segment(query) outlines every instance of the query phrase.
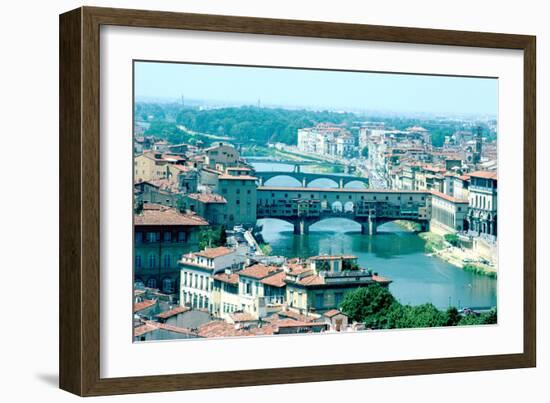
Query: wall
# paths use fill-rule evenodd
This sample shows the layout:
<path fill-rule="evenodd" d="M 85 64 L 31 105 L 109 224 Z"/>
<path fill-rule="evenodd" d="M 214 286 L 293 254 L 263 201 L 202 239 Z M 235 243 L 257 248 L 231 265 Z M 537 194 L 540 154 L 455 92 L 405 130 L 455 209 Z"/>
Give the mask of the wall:
<path fill-rule="evenodd" d="M 180 11 L 379 24 L 534 34 L 538 34 L 538 107 L 539 157 L 550 150 L 550 117 L 542 112 L 550 110 L 548 71 L 550 67 L 550 29 L 544 2 L 532 0 L 510 2 L 466 0 L 461 2 L 421 1 L 378 2 L 343 0 L 336 2 L 312 2 L 289 0 L 268 1 L 164 0 L 133 0 L 103 1 L 61 0 L 46 2 L 20 0 L 3 3 L 2 42 L 2 61 L 0 78 L 3 106 L 2 137 L 9 147 L 33 156 L 33 164 L 21 164 L 17 153 L 3 153 L 1 165 L 19 167 L 18 171 L 3 169 L 12 184 L 19 174 L 26 178 L 41 178 L 34 182 L 24 181 L 30 197 L 21 197 L 16 200 L 1 197 L 3 237 L 9 240 L 27 239 L 29 228 L 33 228 L 35 242 L 16 242 L 2 249 L 2 263 L 4 284 L 26 284 L 25 295 L 12 285 L 4 288 L 4 301 L 17 301 L 18 311 L 34 315 L 32 328 L 22 329 L 12 320 L 6 322 L 0 347 L 4 380 L 2 394 L 7 401 L 76 402 L 81 400 L 57 389 L 57 311 L 58 151 L 58 14 L 82 4 Z M 289 397 L 294 401 L 313 398 L 319 402 L 341 401 L 343 389 L 348 397 L 368 395 L 370 401 L 446 402 L 487 401 L 509 402 L 518 401 L 541 402 L 548 400 L 547 382 L 550 371 L 550 318 L 541 308 L 550 306 L 550 277 L 547 271 L 539 270 L 539 325 L 538 368 L 534 369 L 305 384 L 103 398 L 102 402 L 218 402 L 260 401 L 264 403 L 279 402 Z M 539 212 L 539 268 L 550 268 L 550 256 L 542 252 L 550 239 L 545 230 L 550 224 L 550 212 L 541 208 Z M 550 171 L 550 158 L 539 158 L 539 207 L 547 203 L 550 189 L 542 187 L 541 172 Z"/>

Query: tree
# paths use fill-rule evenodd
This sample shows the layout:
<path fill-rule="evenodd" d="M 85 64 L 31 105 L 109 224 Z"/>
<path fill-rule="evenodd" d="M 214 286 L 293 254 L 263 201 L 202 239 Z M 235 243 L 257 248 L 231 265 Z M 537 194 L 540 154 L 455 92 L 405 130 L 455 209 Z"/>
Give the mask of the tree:
<path fill-rule="evenodd" d="M 445 236 L 444 234 L 444 239 L 449 243 L 454 246 L 458 246 L 459 242 L 459 240 L 458 235 L 454 234 L 446 234 Z"/>
<path fill-rule="evenodd" d="M 345 294 L 344 299 L 340 307 L 341 310 L 353 320 L 359 322 L 363 322 L 368 328 L 388 328 L 387 317 L 393 305 L 398 303 L 387 288 L 383 287 L 377 283 L 356 289 Z"/>
<path fill-rule="evenodd" d="M 460 320 L 461 318 L 459 313 L 456 307 L 449 307 L 446 312 L 447 318 L 446 326 L 456 326 Z"/>
<path fill-rule="evenodd" d="M 496 324 L 497 322 L 497 310 L 493 308 L 490 312 L 482 313 L 477 315 L 475 314 L 471 314 L 463 316 L 457 324 L 459 326 L 475 325 L 479 325 Z"/>
<path fill-rule="evenodd" d="M 438 310 L 433 304 L 429 303 L 415 306 L 396 304 L 389 314 L 388 321 L 389 328 L 415 328 L 438 327 L 446 326 L 448 321 L 447 315 L 443 312 Z"/>

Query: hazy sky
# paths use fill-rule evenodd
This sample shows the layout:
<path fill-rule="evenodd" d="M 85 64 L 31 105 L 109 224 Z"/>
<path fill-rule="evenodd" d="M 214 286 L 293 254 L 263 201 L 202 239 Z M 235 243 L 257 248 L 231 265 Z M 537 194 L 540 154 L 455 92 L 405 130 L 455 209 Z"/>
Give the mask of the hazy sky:
<path fill-rule="evenodd" d="M 453 77 L 330 71 L 202 65 L 149 62 L 135 62 L 135 94 L 137 98 L 146 97 L 178 99 L 183 95 L 188 99 L 213 100 L 255 105 L 260 98 L 263 105 L 280 105 L 317 107 L 322 106 L 332 109 L 344 109 L 348 108 L 400 113 L 412 112 L 446 114 L 484 114 L 497 116 L 498 84 L 497 79 Z"/>

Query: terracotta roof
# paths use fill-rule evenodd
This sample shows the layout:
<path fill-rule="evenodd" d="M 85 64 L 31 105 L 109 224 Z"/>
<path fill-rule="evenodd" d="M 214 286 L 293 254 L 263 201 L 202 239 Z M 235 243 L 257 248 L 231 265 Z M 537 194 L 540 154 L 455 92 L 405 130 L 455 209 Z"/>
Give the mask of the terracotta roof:
<path fill-rule="evenodd" d="M 320 322 L 305 322 L 292 319 L 282 319 L 273 323 L 274 326 L 280 328 L 284 328 L 305 327 L 324 327 L 328 326 L 324 323 Z"/>
<path fill-rule="evenodd" d="M 281 269 L 279 267 L 271 266 L 266 266 L 260 263 L 246 267 L 237 274 L 260 279 L 262 279 L 268 276 L 273 274 Z"/>
<path fill-rule="evenodd" d="M 169 167 L 175 169 L 176 169 L 180 171 L 187 172 L 193 170 L 193 168 L 185 165 L 178 164 L 174 164 Z"/>
<path fill-rule="evenodd" d="M 460 203 L 465 204 L 469 203 L 468 200 L 463 199 L 459 199 L 446 194 L 440 192 L 435 190 L 431 190 L 431 193 L 435 196 L 448 201 L 455 203 Z"/>
<path fill-rule="evenodd" d="M 158 329 L 159 328 L 155 325 L 150 323 L 147 323 L 133 329 L 133 331 L 134 337 L 138 337 L 142 335 L 153 331 Z"/>
<path fill-rule="evenodd" d="M 323 315 L 327 317 L 331 318 L 335 316 L 340 314 L 343 315 L 348 316 L 346 315 L 340 311 L 336 309 L 332 309 L 324 313 Z"/>
<path fill-rule="evenodd" d="M 229 254 L 234 252 L 234 250 L 226 247 L 220 246 L 221 247 L 209 248 L 208 248 L 202 251 L 198 252 L 195 253 L 196 256 L 200 256 L 208 258 L 215 258 Z"/>
<path fill-rule="evenodd" d="M 135 313 L 150 307 L 156 304 L 157 302 L 157 300 L 143 300 L 143 301 L 136 303 L 134 303 L 133 308 L 133 312 Z"/>
<path fill-rule="evenodd" d="M 195 335 L 197 334 L 189 329 L 175 326 L 156 322 L 150 321 L 146 321 L 143 325 L 138 327 L 134 328 L 134 336 L 137 337 L 149 332 L 160 329 L 177 333 L 182 334 L 191 335 Z"/>
<path fill-rule="evenodd" d="M 225 274 L 227 273 L 218 273 L 213 276 L 213 278 L 222 282 L 234 285 L 238 284 L 239 281 L 239 277 L 237 273 Z"/>
<path fill-rule="evenodd" d="M 190 226 L 202 226 L 209 225 L 207 221 L 203 218 L 195 214 L 180 214 L 176 209 L 170 208 L 163 210 L 152 210 L 144 209 L 142 213 L 134 215 L 134 226 L 157 225 Z"/>
<path fill-rule="evenodd" d="M 279 317 L 290 318 L 298 321 L 307 322 L 311 322 L 319 318 L 317 317 L 316 317 L 300 314 L 296 312 L 290 310 L 286 310 L 284 311 L 280 311 L 278 314 Z"/>
<path fill-rule="evenodd" d="M 198 328 L 198 334 L 200 337 L 204 337 L 208 338 L 213 337 L 222 337 L 245 336 L 249 336 L 253 334 L 243 329 L 236 329 L 234 324 L 231 324 L 221 320 L 215 320 L 202 325 Z"/>
<path fill-rule="evenodd" d="M 304 267 L 304 265 L 296 263 L 291 263 L 286 266 L 289 268 L 289 273 L 295 275 L 303 273 L 308 271 L 311 270 L 311 269 Z"/>
<path fill-rule="evenodd" d="M 189 329 L 175 326 L 161 323 L 156 324 L 160 330 L 161 329 L 181 334 L 193 335 L 197 334 Z"/>
<path fill-rule="evenodd" d="M 191 309 L 190 308 L 183 306 L 178 306 L 174 308 L 166 311 L 164 311 L 154 316 L 158 317 L 156 318 L 166 319 L 176 315 L 187 311 Z"/>
<path fill-rule="evenodd" d="M 270 335 L 274 334 L 275 330 L 275 327 L 271 324 L 267 324 L 263 323 L 261 327 L 253 327 L 247 330 L 252 335 L 258 336 L 265 335 Z"/>
<path fill-rule="evenodd" d="M 222 204 L 227 203 L 227 200 L 222 196 L 217 194 L 211 193 L 191 193 L 186 196 L 192 199 L 197 200 L 203 203 L 218 203 Z"/>
<path fill-rule="evenodd" d="M 284 280 L 286 276 L 285 272 L 282 271 L 270 276 L 269 276 L 259 281 L 263 284 L 275 287 L 284 287 L 286 284 Z"/>
<path fill-rule="evenodd" d="M 476 171 L 468 174 L 472 177 L 475 177 L 489 179 L 497 180 L 497 172 L 495 171 Z"/>
<path fill-rule="evenodd" d="M 253 321 L 257 320 L 249 313 L 245 312 L 234 312 L 230 314 L 230 316 L 234 322 L 246 322 Z"/>
<path fill-rule="evenodd" d="M 298 280 L 298 284 L 306 286 L 313 285 L 320 285 L 324 284 L 324 279 L 318 275 L 310 275 Z"/>

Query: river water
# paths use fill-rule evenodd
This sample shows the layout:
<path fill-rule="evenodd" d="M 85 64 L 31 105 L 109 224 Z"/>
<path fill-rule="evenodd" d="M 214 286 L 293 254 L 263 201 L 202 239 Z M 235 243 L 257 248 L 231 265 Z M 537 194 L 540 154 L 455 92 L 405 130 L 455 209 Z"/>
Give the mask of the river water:
<path fill-rule="evenodd" d="M 405 230 L 395 223 L 388 223 L 378 227 L 378 232 L 375 236 L 361 235 L 360 225 L 350 220 L 335 218 L 324 220 L 312 225 L 308 235 L 295 235 L 291 224 L 278 220 L 270 219 L 258 220 L 263 226 L 262 233 L 264 240 L 270 244 L 275 255 L 306 257 L 321 254 L 352 254 L 358 256 L 359 264 L 393 280 L 390 289 L 392 293 L 400 302 L 414 305 L 430 302 L 442 309 L 450 306 L 480 308 L 496 306 L 497 292 L 497 280 L 489 277 L 463 271 L 438 258 L 428 256 L 424 251 L 425 241 L 416 234 Z M 257 171 L 292 171 L 293 166 L 284 164 L 253 163 Z M 288 177 L 278 177 L 266 182 L 269 186 L 298 186 L 297 182 Z M 332 182 L 319 179 L 310 186 L 319 187 L 335 186 Z M 303 167 L 303 172 L 307 169 L 312 167 Z M 356 183 L 354 187 L 363 185 Z"/>

